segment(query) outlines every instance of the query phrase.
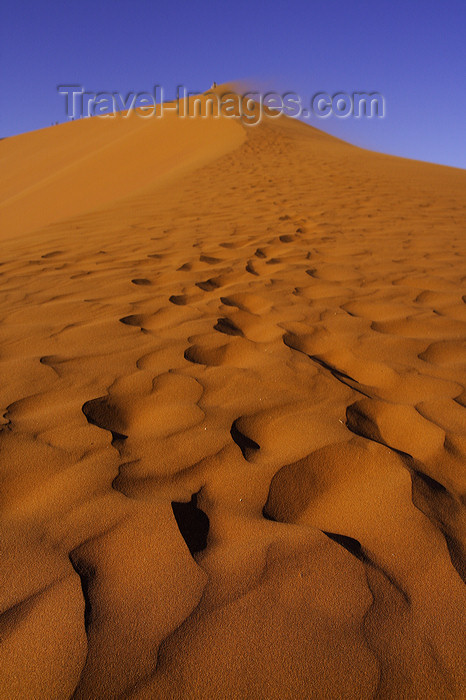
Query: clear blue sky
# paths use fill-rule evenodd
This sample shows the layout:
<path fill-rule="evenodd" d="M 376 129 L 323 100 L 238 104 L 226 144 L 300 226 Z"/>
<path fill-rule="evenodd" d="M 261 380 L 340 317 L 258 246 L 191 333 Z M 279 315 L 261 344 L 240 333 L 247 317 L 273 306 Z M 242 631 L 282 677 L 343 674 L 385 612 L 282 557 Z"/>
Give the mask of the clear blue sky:
<path fill-rule="evenodd" d="M 90 91 L 147 91 L 159 83 L 172 95 L 178 82 L 193 90 L 206 90 L 214 79 L 219 83 L 250 77 L 281 91 L 292 90 L 306 98 L 317 92 L 379 91 L 385 96 L 387 109 L 384 120 L 329 119 L 309 122 L 357 144 L 380 151 L 466 168 L 466 0 L 297 0 L 189 0 L 2 0 L 0 12 L 0 55 L 1 67 L 0 136 L 7 136 L 65 121 L 64 98 L 56 93 L 57 84 L 80 84 Z"/>

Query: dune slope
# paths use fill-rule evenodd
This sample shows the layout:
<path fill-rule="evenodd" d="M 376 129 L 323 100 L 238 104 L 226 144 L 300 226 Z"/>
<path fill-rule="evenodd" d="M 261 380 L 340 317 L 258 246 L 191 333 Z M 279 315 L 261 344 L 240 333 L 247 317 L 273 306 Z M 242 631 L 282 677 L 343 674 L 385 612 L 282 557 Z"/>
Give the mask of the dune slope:
<path fill-rule="evenodd" d="M 180 120 L 173 116 L 165 120 L 83 120 L 0 142 L 2 248 L 0 258 L 0 409 L 0 698 L 36 698 L 460 698 L 464 693 L 466 374 L 465 172 L 363 151 L 285 117 L 247 128 L 234 119 Z"/>

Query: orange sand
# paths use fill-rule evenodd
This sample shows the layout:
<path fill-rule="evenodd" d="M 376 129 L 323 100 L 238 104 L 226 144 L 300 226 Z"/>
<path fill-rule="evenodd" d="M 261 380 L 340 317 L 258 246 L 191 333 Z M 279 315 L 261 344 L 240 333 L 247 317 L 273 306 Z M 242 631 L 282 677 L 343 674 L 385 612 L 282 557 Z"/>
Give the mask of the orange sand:
<path fill-rule="evenodd" d="M 128 698 L 146 699 L 457 698 L 465 695 L 465 633 L 466 275 L 465 256 L 466 172 L 363 151 L 285 117 L 247 128 L 233 119 L 179 119 L 174 115 L 162 119 L 86 119 L 1 141 L 0 341 L 2 429 L 0 435 L 0 698 Z"/>

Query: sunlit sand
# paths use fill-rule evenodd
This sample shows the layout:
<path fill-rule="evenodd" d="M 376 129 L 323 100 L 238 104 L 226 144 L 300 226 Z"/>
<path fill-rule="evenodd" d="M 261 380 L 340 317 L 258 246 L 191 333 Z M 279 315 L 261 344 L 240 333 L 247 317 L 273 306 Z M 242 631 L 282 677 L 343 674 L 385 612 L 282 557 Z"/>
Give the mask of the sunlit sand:
<path fill-rule="evenodd" d="M 84 119 L 1 141 L 0 361 L 1 365 L 0 504 L 0 696 L 5 699 L 94 698 L 182 699 L 453 698 L 464 692 L 464 522 L 466 430 L 466 274 L 465 257 L 466 171 L 366 152 L 292 119 L 267 117 L 254 128 L 232 118 L 180 119 L 173 113 L 162 119 Z"/>

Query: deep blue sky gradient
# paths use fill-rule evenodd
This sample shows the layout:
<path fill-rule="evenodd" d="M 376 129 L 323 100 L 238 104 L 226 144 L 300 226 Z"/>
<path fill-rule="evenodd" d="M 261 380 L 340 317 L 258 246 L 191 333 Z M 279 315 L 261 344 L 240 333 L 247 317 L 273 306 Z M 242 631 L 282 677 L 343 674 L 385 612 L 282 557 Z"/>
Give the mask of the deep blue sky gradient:
<path fill-rule="evenodd" d="M 466 0 L 297 0 L 191 0 L 15 0 L 2 0 L 0 12 L 0 137 L 49 126 L 54 121 L 66 121 L 64 98 L 55 91 L 58 84 L 80 84 L 90 91 L 151 91 L 155 83 L 163 85 L 171 97 L 180 82 L 192 90 L 205 91 L 214 80 L 220 83 L 238 79 L 254 79 L 258 84 L 281 91 L 292 90 L 307 99 L 316 92 L 380 91 L 385 97 L 387 109 L 385 119 L 312 119 L 308 122 L 366 148 L 466 168 Z"/>

